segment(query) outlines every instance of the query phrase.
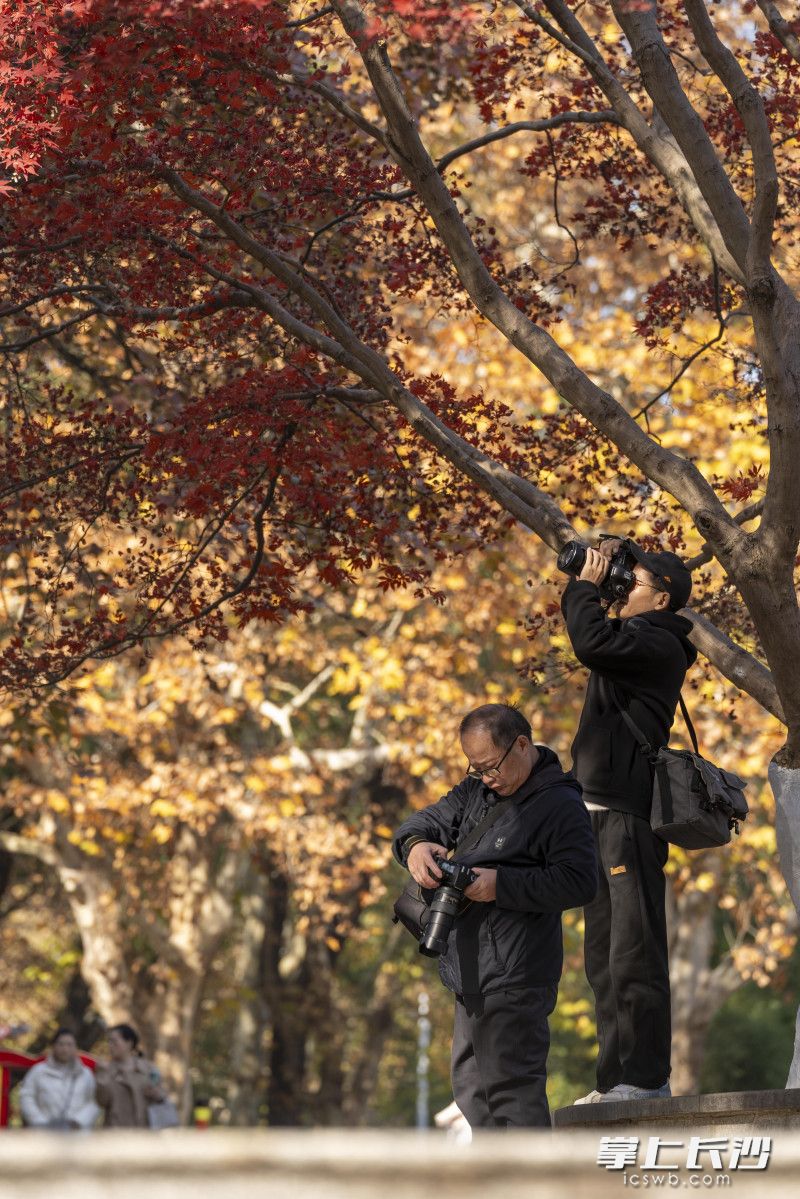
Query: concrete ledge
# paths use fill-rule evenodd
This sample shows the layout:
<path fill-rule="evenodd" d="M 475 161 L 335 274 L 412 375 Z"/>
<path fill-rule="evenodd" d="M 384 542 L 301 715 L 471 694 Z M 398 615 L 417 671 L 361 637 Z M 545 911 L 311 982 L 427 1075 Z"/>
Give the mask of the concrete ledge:
<path fill-rule="evenodd" d="M 714 1128 L 717 1135 L 753 1135 L 765 1130 L 800 1130 L 800 1088 L 763 1091 L 722 1093 L 662 1099 L 585 1104 L 558 1109 L 553 1115 L 554 1127 L 558 1129 L 609 1129 L 615 1132 L 639 1127 L 682 1129 L 696 1136 L 698 1127 Z"/>
<path fill-rule="evenodd" d="M 3 1199 L 372 1199 L 419 1199 L 432 1194 L 441 1199 L 620 1199 L 640 1183 L 624 1182 L 621 1171 L 597 1166 L 600 1131 L 479 1133 L 471 1146 L 456 1146 L 439 1134 L 408 1131 L 320 1130 L 228 1130 L 67 1134 L 17 1131 L 0 1133 L 0 1194 Z M 776 1136 L 768 1169 L 731 1172 L 727 1186 L 744 1199 L 796 1199 L 800 1174 L 800 1134 L 785 1132 Z M 707 1183 L 682 1171 L 671 1187 L 718 1190 L 716 1175 Z M 703 1135 L 703 1128 L 694 1128 L 691 1135 Z M 649 1133 L 636 1130 L 641 1140 Z"/>

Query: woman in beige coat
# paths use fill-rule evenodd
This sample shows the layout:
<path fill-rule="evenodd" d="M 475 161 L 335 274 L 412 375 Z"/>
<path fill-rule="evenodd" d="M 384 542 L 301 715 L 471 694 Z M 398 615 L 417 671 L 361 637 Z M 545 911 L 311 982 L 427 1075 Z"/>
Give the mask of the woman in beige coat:
<path fill-rule="evenodd" d="M 165 1097 L 157 1068 L 137 1051 L 139 1036 L 128 1024 L 119 1024 L 108 1032 L 109 1062 L 98 1062 L 95 1072 L 96 1099 L 104 1113 L 103 1126 L 118 1128 L 148 1128 L 148 1103 L 162 1101 Z"/>

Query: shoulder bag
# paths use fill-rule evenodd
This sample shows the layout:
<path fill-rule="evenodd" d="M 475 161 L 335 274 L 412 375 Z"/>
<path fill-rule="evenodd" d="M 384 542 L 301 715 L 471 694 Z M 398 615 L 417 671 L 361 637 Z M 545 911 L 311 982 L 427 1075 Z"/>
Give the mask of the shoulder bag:
<path fill-rule="evenodd" d="M 730 842 L 732 831 L 740 832 L 739 824 L 747 818 L 749 808 L 743 792 L 746 784 L 738 775 L 718 767 L 700 755 L 696 733 L 683 699 L 679 697 L 680 708 L 689 732 L 694 752 L 661 747 L 655 752 L 646 737 L 617 698 L 612 685 L 612 698 L 626 724 L 654 769 L 653 797 L 650 822 L 653 830 L 661 839 L 686 849 L 697 850 L 722 846 Z"/>

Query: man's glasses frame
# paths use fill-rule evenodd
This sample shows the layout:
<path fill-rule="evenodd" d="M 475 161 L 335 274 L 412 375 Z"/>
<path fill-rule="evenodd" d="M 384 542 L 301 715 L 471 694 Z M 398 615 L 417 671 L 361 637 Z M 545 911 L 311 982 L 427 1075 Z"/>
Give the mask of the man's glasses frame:
<path fill-rule="evenodd" d="M 465 773 L 467 777 L 475 779 L 481 779 L 485 777 L 494 778 L 499 777 L 500 769 L 504 761 L 515 745 L 517 740 L 516 737 L 509 746 L 499 761 L 493 766 L 480 770 L 470 765 Z"/>

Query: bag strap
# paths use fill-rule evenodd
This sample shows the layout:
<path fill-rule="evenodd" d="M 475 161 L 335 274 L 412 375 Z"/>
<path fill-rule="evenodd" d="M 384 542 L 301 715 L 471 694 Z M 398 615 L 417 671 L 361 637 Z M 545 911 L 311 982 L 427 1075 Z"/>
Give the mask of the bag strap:
<path fill-rule="evenodd" d="M 689 732 L 695 754 L 701 757 L 698 745 L 698 741 L 695 730 L 688 711 L 682 696 L 683 695 L 679 695 L 679 702 L 681 711 L 687 728 Z"/>
<path fill-rule="evenodd" d="M 656 757 L 653 749 L 644 733 L 633 720 L 627 710 L 620 701 L 617 696 L 615 684 L 609 681 L 609 693 L 613 702 L 644 754 L 648 755 L 652 760 Z M 700 755 L 696 733 L 681 693 L 679 695 L 679 705 L 690 736 L 695 754 Z"/>
<path fill-rule="evenodd" d="M 617 696 L 615 684 L 609 680 L 608 685 L 609 693 L 613 704 L 619 712 L 630 731 L 639 745 L 642 753 L 652 758 L 655 756 L 653 749 L 645 734 L 634 721 Z"/>

